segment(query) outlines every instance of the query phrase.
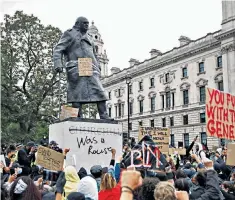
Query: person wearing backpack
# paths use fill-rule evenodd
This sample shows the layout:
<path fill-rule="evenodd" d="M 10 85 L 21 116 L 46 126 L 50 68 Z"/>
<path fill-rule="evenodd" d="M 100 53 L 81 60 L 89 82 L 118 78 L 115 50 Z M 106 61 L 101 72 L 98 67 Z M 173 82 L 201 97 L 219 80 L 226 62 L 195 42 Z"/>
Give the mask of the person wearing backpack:
<path fill-rule="evenodd" d="M 201 143 L 197 143 L 195 147 L 196 149 L 195 153 L 204 164 L 204 162 L 208 162 L 211 161 L 207 158 L 205 150 L 203 149 L 203 145 Z"/>

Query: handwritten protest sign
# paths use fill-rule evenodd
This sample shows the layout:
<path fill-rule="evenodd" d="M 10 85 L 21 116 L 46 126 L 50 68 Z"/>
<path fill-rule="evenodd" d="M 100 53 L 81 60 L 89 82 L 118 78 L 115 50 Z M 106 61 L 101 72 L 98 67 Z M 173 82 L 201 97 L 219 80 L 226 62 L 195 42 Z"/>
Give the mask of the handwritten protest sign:
<path fill-rule="evenodd" d="M 100 122 L 96 121 L 92 122 L 78 121 L 63 121 L 65 122 L 56 123 L 49 126 L 49 141 L 54 140 L 58 143 L 60 148 L 70 148 L 70 150 L 66 156 L 66 165 L 73 165 L 78 171 L 82 166 L 88 171 L 90 171 L 90 168 L 95 165 L 100 165 L 105 168 L 110 161 L 111 152 L 112 148 L 116 149 L 116 156 L 122 155 L 122 125 L 115 122 L 111 123 Z"/>
<path fill-rule="evenodd" d="M 227 146 L 227 157 L 226 164 L 229 165 L 234 166 L 235 164 L 235 155 L 234 157 L 235 151 L 235 143 L 229 143 Z"/>
<path fill-rule="evenodd" d="M 78 66 L 79 76 L 91 76 L 93 75 L 92 60 L 91 58 L 78 58 Z"/>
<path fill-rule="evenodd" d="M 47 169 L 55 171 L 59 171 L 62 170 L 64 161 L 64 155 L 61 153 L 59 153 L 54 150 L 41 146 L 38 147 L 36 162 L 38 166 L 39 165 Z"/>
<path fill-rule="evenodd" d="M 64 104 L 61 108 L 60 120 L 61 120 L 72 117 L 77 117 L 79 109 L 77 108 L 69 107 L 65 105 Z"/>
<path fill-rule="evenodd" d="M 139 132 L 138 140 L 140 141 L 145 135 L 150 135 L 157 146 L 162 153 L 168 153 L 169 147 L 169 143 L 170 129 L 165 127 L 140 127 Z"/>
<path fill-rule="evenodd" d="M 228 139 L 233 140 L 235 139 L 235 96 L 228 93 L 224 93 L 215 89 L 207 88 L 206 91 L 206 113 L 207 135 L 219 138 L 224 138 Z"/>

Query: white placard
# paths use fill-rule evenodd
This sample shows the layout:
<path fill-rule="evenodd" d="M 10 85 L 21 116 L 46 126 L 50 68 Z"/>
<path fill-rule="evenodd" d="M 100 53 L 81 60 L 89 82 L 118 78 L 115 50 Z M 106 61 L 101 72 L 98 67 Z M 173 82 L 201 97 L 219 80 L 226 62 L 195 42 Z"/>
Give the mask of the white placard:
<path fill-rule="evenodd" d="M 53 140 L 57 142 L 60 148 L 70 148 L 70 152 L 66 155 L 66 165 L 74 165 L 78 171 L 83 166 L 90 174 L 90 168 L 94 165 L 100 165 L 103 167 L 108 167 L 111 159 L 111 149 L 115 148 L 117 153 L 116 154 L 117 156 L 122 155 L 122 125 L 120 124 L 101 123 L 81 122 L 66 121 L 50 125 L 49 130 L 49 141 Z"/>

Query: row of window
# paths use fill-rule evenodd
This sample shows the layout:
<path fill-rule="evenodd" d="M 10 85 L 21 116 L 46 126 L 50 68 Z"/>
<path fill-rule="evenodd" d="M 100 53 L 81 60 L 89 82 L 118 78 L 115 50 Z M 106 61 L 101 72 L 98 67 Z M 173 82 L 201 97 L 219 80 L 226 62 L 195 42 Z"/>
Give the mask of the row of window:
<path fill-rule="evenodd" d="M 183 137 L 184 143 L 184 147 L 187 148 L 190 146 L 189 133 L 184 133 Z M 206 132 L 201 132 L 200 134 L 201 142 L 202 144 L 207 145 L 207 136 Z M 175 136 L 176 135 L 172 134 L 170 136 L 170 145 L 173 147 L 175 147 Z"/>
<path fill-rule="evenodd" d="M 201 73 L 205 72 L 205 69 L 204 62 L 200 62 L 198 65 L 198 72 Z M 221 68 L 222 66 L 222 56 L 218 56 L 220 57 L 217 57 L 217 68 Z M 187 67 L 183 67 L 185 68 L 182 68 L 182 77 L 188 77 L 188 72 Z"/>
<path fill-rule="evenodd" d="M 189 133 L 185 133 L 183 136 L 184 147 L 187 148 L 190 146 Z M 205 145 L 207 145 L 207 136 L 206 132 L 201 132 L 200 135 L 201 143 Z M 175 136 L 176 135 L 172 134 L 170 136 L 170 145 L 173 147 L 177 146 L 175 144 Z M 222 144 L 225 144 L 225 139 L 220 139 L 220 143 Z"/>
<path fill-rule="evenodd" d="M 200 123 L 205 123 L 206 121 L 205 113 L 200 113 Z M 188 115 L 184 115 L 183 118 L 183 125 L 188 125 L 189 123 Z M 170 127 L 173 127 L 174 125 L 174 117 L 170 117 L 169 120 L 170 123 L 169 124 Z M 166 117 L 165 117 L 163 118 L 162 119 L 162 127 L 166 127 Z M 155 127 L 155 120 L 153 119 L 151 120 L 150 121 L 150 127 Z M 139 126 L 143 126 L 143 122 L 141 121 L 139 121 Z M 129 129 L 132 130 L 132 123 L 129 124 Z"/>
<path fill-rule="evenodd" d="M 198 71 L 199 73 L 203 73 L 205 71 L 205 67 L 204 62 L 200 62 L 198 65 Z M 218 56 L 217 59 L 217 67 L 220 68 L 222 67 L 222 56 Z M 188 77 L 188 71 L 187 67 L 183 67 L 185 68 L 182 68 L 182 77 Z M 153 76 L 151 79 L 150 77 L 150 87 L 154 87 L 155 85 L 155 80 Z M 169 73 L 166 73 L 165 76 L 165 81 L 166 83 L 170 81 L 170 77 Z M 140 81 L 139 84 L 139 91 L 143 91 L 144 87 L 143 86 L 143 81 Z M 129 85 L 129 92 L 131 95 L 133 91 L 132 90 L 132 85 Z M 121 89 L 118 89 L 118 97 L 122 96 L 121 95 Z M 111 92 L 109 92 L 108 97 L 109 95 L 109 99 L 111 99 Z"/>
<path fill-rule="evenodd" d="M 175 95 L 174 93 L 166 92 L 166 95 L 164 96 L 165 95 L 160 96 L 162 97 L 162 109 L 167 108 L 174 107 L 175 105 Z M 120 117 L 124 116 L 124 104 L 120 103 L 115 106 L 115 117 Z M 199 99 L 201 103 L 204 103 L 206 98 L 205 87 L 206 86 L 203 86 L 199 87 Z M 188 105 L 189 103 L 189 90 L 185 90 L 182 92 L 183 96 L 183 105 Z M 155 96 L 150 98 L 150 110 L 151 112 L 155 112 L 156 108 L 156 98 Z M 139 113 L 142 114 L 143 114 L 144 108 L 144 100 L 139 100 Z M 129 114 L 132 115 L 133 113 L 133 102 L 129 102 Z M 223 91 L 223 81 L 219 81 L 221 82 L 218 82 L 218 89 L 221 91 Z M 109 114 L 111 118 L 111 106 L 109 109 Z M 166 96 L 166 100 L 165 97 L 165 96 Z"/>
<path fill-rule="evenodd" d="M 199 88 L 200 102 L 203 103 L 205 102 L 206 95 L 205 86 L 202 86 L 200 87 Z M 183 93 L 183 105 L 188 105 L 189 103 L 189 90 L 184 90 Z M 223 81 L 220 81 L 216 84 L 218 84 L 217 86 L 218 90 L 222 91 L 224 90 Z"/>

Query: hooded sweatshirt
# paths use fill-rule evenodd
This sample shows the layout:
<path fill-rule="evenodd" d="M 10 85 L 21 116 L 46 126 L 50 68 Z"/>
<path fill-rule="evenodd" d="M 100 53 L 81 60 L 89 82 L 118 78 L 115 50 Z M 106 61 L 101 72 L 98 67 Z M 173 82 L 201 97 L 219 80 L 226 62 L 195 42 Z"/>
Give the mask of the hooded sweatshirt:
<path fill-rule="evenodd" d="M 85 168 L 81 167 L 78 173 L 79 178 L 81 179 L 87 176 L 87 172 Z"/>
<path fill-rule="evenodd" d="M 96 181 L 94 178 L 88 175 L 88 176 L 85 177 L 81 179 L 81 180 L 78 185 L 77 191 L 85 195 L 86 198 L 90 198 L 94 200 L 98 200 L 98 189 Z"/>
<path fill-rule="evenodd" d="M 76 169 L 72 166 L 67 166 L 64 171 L 65 173 L 66 184 L 65 184 L 64 188 L 65 196 L 65 200 L 69 194 L 73 192 L 77 192 L 78 185 L 80 180 L 77 173 Z"/>

